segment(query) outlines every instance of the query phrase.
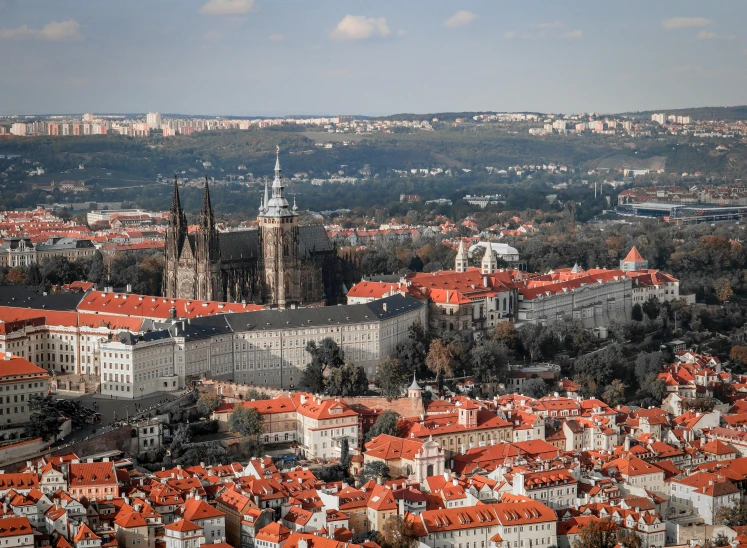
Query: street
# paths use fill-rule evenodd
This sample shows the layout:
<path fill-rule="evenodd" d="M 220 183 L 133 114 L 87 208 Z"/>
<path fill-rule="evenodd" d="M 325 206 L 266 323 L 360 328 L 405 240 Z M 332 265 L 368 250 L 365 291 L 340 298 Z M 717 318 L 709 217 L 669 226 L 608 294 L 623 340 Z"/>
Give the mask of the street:
<path fill-rule="evenodd" d="M 158 394 L 137 400 L 113 399 L 97 393 L 74 397 L 59 395 L 54 395 L 55 398 L 81 401 L 83 406 L 101 414 L 103 421 L 99 424 L 86 424 L 78 430 L 74 430 L 71 435 L 66 438 L 64 443 L 81 440 L 91 435 L 95 432 L 100 432 L 115 420 L 124 420 L 129 416 L 131 421 L 135 419 L 136 415 L 142 412 L 154 412 L 158 404 L 176 399 L 182 394 L 178 393 L 166 393 Z"/>

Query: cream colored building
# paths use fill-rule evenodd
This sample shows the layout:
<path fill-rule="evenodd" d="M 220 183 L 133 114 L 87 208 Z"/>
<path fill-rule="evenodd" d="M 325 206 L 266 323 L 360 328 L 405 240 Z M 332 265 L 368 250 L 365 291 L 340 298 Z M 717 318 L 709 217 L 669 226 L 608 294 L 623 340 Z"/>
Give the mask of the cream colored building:
<path fill-rule="evenodd" d="M 30 402 L 31 398 L 37 396 L 42 397 L 47 395 L 48 389 L 49 374 L 43 369 L 35 365 L 26 359 L 6 352 L 0 362 L 0 429 L 23 428 L 31 416 Z M 0 439 L 4 439 L 4 435 L 0 434 Z"/>
<path fill-rule="evenodd" d="M 115 397 L 132 399 L 151 395 L 156 393 L 174 391 L 181 388 L 174 366 L 178 347 L 169 331 L 158 331 L 139 335 L 123 332 L 117 339 L 100 345 L 101 377 L 101 395 L 110 395 Z"/>
<path fill-rule="evenodd" d="M 395 353 L 397 344 L 407 338 L 409 327 L 415 323 L 427 324 L 427 305 L 409 296 L 396 295 L 371 303 L 356 305 L 233 313 L 176 322 L 166 329 L 141 336 L 130 335 L 126 344 L 118 341 L 101 344 L 102 392 L 118 397 L 140 397 L 140 392 L 173 390 L 171 375 L 177 376 L 176 388 L 181 388 L 188 382 L 202 378 L 225 380 L 258 386 L 293 389 L 298 385 L 303 371 L 312 358 L 305 348 L 311 340 L 317 343 L 329 337 L 341 347 L 346 360 L 364 368 L 370 379 L 374 377 L 380 360 Z M 132 376 L 131 363 L 150 363 L 161 354 L 172 362 L 154 363 L 152 369 L 142 370 L 146 378 Z M 131 368 L 122 370 L 123 365 Z"/>

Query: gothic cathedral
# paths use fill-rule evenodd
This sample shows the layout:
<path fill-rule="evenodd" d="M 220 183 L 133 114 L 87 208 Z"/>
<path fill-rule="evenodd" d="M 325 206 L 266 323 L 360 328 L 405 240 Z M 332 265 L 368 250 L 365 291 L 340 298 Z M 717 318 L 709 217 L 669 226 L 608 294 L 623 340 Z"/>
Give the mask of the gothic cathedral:
<path fill-rule="evenodd" d="M 299 214 L 295 202 L 291 208 L 284 194 L 284 187 L 278 154 L 275 167 L 275 176 L 269 193 L 266 185 L 258 216 L 258 229 L 229 232 L 217 232 L 210 198 L 209 185 L 206 177 L 202 204 L 197 230 L 190 235 L 185 213 L 182 209 L 176 176 L 166 236 L 163 297 L 184 299 L 253 302 L 275 308 L 287 308 L 295 306 L 318 306 L 344 302 L 343 275 L 345 268 L 322 225 L 299 225 Z"/>

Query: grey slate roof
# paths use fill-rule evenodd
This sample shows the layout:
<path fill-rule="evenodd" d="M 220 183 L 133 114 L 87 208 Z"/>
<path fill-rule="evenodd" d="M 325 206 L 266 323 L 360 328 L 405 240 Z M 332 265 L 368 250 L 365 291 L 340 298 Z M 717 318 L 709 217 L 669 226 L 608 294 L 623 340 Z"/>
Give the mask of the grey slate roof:
<path fill-rule="evenodd" d="M 227 314 L 223 316 L 232 330 L 236 332 L 263 330 L 291 329 L 306 327 L 316 327 L 362 323 L 378 321 L 398 316 L 425 306 L 423 302 L 419 301 L 408 295 L 404 296 L 398 294 L 384 299 L 365 304 L 347 305 L 279 310 L 267 310 Z M 199 324 L 210 318 L 197 318 L 192 321 L 192 325 Z"/>
<path fill-rule="evenodd" d="M 0 286 L 0 306 L 6 306 L 35 309 L 55 310 L 57 311 L 76 310 L 78 305 L 84 296 L 84 293 L 67 293 L 46 295 L 41 295 L 34 292 L 23 286 Z"/>
<path fill-rule="evenodd" d="M 259 253 L 259 231 L 254 229 L 239 231 L 218 233 L 218 239 L 220 248 L 221 260 L 226 261 L 258 257 Z M 327 235 L 323 225 L 304 225 L 299 227 L 300 258 L 305 259 L 310 258 L 314 252 L 333 251 L 333 244 Z"/>
<path fill-rule="evenodd" d="M 332 251 L 333 245 L 327 234 L 323 225 L 317 224 L 305 225 L 299 227 L 300 251 L 300 257 L 303 259 L 309 258 L 312 252 Z"/>
<path fill-rule="evenodd" d="M 256 257 L 258 256 L 258 229 L 250 230 L 218 233 L 218 239 L 221 259 L 225 261 Z"/>
<path fill-rule="evenodd" d="M 47 243 L 39 244 L 35 248 L 39 251 L 73 249 L 94 248 L 95 246 L 90 240 L 74 238 L 62 238 L 56 241 L 51 240 Z"/>

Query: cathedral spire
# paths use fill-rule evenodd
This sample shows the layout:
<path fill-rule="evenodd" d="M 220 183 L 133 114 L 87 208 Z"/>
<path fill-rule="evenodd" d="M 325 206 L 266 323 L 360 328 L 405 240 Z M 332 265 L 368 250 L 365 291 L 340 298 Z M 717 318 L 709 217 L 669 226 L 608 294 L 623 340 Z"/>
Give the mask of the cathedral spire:
<path fill-rule="evenodd" d="M 280 176 L 281 171 L 279 159 L 279 145 L 276 145 L 276 155 L 275 174 L 276 178 L 279 178 Z"/>
<path fill-rule="evenodd" d="M 275 169 L 275 175 L 270 192 L 270 196 L 267 195 L 267 186 L 265 190 L 265 197 L 263 215 L 267 217 L 288 217 L 297 216 L 296 212 L 292 210 L 284 193 L 284 187 L 279 159 L 279 147 L 278 145 Z"/>
<path fill-rule="evenodd" d="M 178 187 L 178 178 L 176 173 L 174 173 L 174 181 L 172 201 L 171 210 L 172 213 L 178 213 L 181 209 L 179 192 Z"/>
<path fill-rule="evenodd" d="M 262 204 L 262 211 L 263 213 L 267 211 L 269 199 L 268 188 L 267 182 L 265 179 L 264 198 Z"/>
<path fill-rule="evenodd" d="M 206 174 L 204 188 L 203 201 L 200 216 L 200 226 L 207 227 L 213 227 L 213 213 L 209 189 L 209 182 Z"/>

